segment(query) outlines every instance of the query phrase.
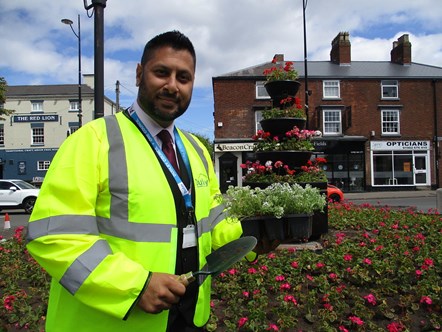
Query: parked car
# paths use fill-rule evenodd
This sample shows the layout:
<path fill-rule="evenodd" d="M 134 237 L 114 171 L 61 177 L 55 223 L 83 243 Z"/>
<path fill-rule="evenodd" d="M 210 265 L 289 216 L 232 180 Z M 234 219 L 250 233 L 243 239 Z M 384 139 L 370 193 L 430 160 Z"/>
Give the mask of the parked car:
<path fill-rule="evenodd" d="M 327 184 L 327 198 L 332 201 L 335 202 L 341 202 L 343 199 L 344 201 L 344 195 L 342 191 L 337 187 L 333 185 L 329 184 Z"/>
<path fill-rule="evenodd" d="M 5 209 L 24 209 L 26 213 L 30 214 L 32 211 L 36 200 L 40 190 L 31 184 L 25 181 L 21 180 L 14 179 L 6 180 L 2 179 L 0 182 L 0 210 Z"/>

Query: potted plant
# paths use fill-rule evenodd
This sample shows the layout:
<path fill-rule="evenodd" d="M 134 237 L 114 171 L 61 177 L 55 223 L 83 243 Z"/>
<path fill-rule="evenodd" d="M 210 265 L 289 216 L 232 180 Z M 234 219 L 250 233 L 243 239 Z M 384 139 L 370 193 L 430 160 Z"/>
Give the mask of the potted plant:
<path fill-rule="evenodd" d="M 262 119 L 260 123 L 263 130 L 271 133 L 276 136 L 281 136 L 296 126 L 301 129 L 305 129 L 306 119 L 306 114 L 304 108 L 302 107 L 300 99 L 297 97 L 288 97 L 280 100 L 280 107 L 273 107 L 262 112 Z"/>
<path fill-rule="evenodd" d="M 225 195 L 222 196 L 222 200 L 230 217 L 241 221 L 243 229 L 244 235 L 252 235 L 258 238 L 266 238 L 270 240 L 290 241 L 309 238 L 312 231 L 312 216 L 315 211 L 323 211 L 326 204 L 326 196 L 322 194 L 318 188 L 314 188 L 308 184 L 304 187 L 296 183 L 292 184 L 279 182 L 273 183 L 263 189 L 258 187 L 253 188 L 249 186 L 239 187 L 230 186 Z"/>
<path fill-rule="evenodd" d="M 313 160 L 309 160 L 306 165 L 301 166 L 299 170 L 292 169 L 281 161 L 272 162 L 271 160 L 266 161 L 265 164 L 261 164 L 259 160 L 253 162 L 247 161 L 239 166 L 247 172 L 243 177 L 243 183 L 252 186 L 257 186 L 264 188 L 270 184 L 275 182 L 300 183 L 307 183 L 311 184 L 320 183 L 327 183 L 327 178 L 325 172 L 321 166 L 327 162 L 325 158 L 318 157 Z M 322 189 L 323 186 L 316 186 Z"/>
<path fill-rule="evenodd" d="M 302 130 L 295 126 L 293 129 L 285 133 L 283 137 L 277 136 L 279 135 L 274 136 L 269 133 L 259 129 L 256 134 L 252 138 L 255 142 L 254 151 L 258 159 L 263 160 L 280 160 L 285 164 L 292 168 L 299 167 L 306 164 L 310 158 L 314 149 L 314 146 L 310 139 L 315 135 L 315 131 L 313 131 L 302 129 Z"/>
<path fill-rule="evenodd" d="M 263 73 L 266 77 L 266 82 L 264 85 L 269 95 L 273 100 L 275 105 L 277 106 L 280 100 L 285 98 L 289 96 L 295 96 L 301 84 L 297 81 L 298 77 L 298 73 L 293 66 L 293 62 L 287 61 L 278 62 L 276 58 L 273 58 L 272 63 L 272 67 L 264 70 Z"/>

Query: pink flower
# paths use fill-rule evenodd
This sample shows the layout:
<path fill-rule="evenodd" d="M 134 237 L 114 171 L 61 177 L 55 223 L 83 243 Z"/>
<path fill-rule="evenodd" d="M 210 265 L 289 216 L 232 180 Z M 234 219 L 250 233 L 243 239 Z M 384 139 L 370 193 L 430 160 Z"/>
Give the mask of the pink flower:
<path fill-rule="evenodd" d="M 341 325 L 340 327 L 339 325 L 339 331 L 344 332 L 349 332 L 345 327 Z"/>
<path fill-rule="evenodd" d="M 311 281 L 314 281 L 314 277 L 310 275 L 306 275 L 306 278 Z"/>
<path fill-rule="evenodd" d="M 373 294 L 369 294 L 365 296 L 364 295 L 364 299 L 366 299 L 368 303 L 369 303 L 374 306 L 376 305 L 376 299 L 374 295 Z"/>
<path fill-rule="evenodd" d="M 376 251 L 381 251 L 384 247 L 381 245 L 380 245 L 376 247 L 375 250 Z"/>
<path fill-rule="evenodd" d="M 240 328 L 245 325 L 245 324 L 248 320 L 248 318 L 247 317 L 243 317 L 239 319 L 238 323 L 238 327 Z"/>
<path fill-rule="evenodd" d="M 285 277 L 281 275 L 277 276 L 275 278 L 276 281 L 284 281 L 285 279 Z"/>
<path fill-rule="evenodd" d="M 337 274 L 335 273 L 330 273 L 329 276 L 329 278 L 333 280 L 337 279 Z"/>
<path fill-rule="evenodd" d="M 249 268 L 248 271 L 249 274 L 256 274 L 257 272 L 258 271 L 254 268 Z"/>
<path fill-rule="evenodd" d="M 333 307 L 330 303 L 326 303 L 322 305 L 324 306 L 324 308 L 330 311 L 333 311 Z"/>
<path fill-rule="evenodd" d="M 244 292 L 242 293 L 244 297 L 248 298 L 250 294 L 250 293 L 246 291 L 242 291 Z"/>
<path fill-rule="evenodd" d="M 421 277 L 423 273 L 421 270 L 417 269 L 415 272 L 416 275 L 419 279 L 420 275 Z"/>
<path fill-rule="evenodd" d="M 359 317 L 355 316 L 351 316 L 350 315 L 349 320 L 357 325 L 363 325 L 364 323 Z"/>
<path fill-rule="evenodd" d="M 298 264 L 299 265 L 297 261 L 293 261 L 291 264 L 292 267 L 294 268 L 298 268 Z"/>
<path fill-rule="evenodd" d="M 321 268 L 325 266 L 325 264 L 321 262 L 318 262 L 316 265 L 317 268 Z"/>
<path fill-rule="evenodd" d="M 347 261 L 351 261 L 353 257 L 352 256 L 351 254 L 345 254 L 344 256 L 344 260 Z"/>
<path fill-rule="evenodd" d="M 420 303 L 424 303 L 430 305 L 432 304 L 432 299 L 430 297 L 426 296 L 422 296 L 420 300 Z"/>
<path fill-rule="evenodd" d="M 433 260 L 429 258 L 425 258 L 424 260 L 424 264 L 428 266 L 432 266 L 434 265 L 434 261 Z"/>
<path fill-rule="evenodd" d="M 289 283 L 285 283 L 281 285 L 280 288 L 282 290 L 290 290 L 291 288 L 290 284 Z"/>
<path fill-rule="evenodd" d="M 368 258 L 364 258 L 363 263 L 368 264 L 366 265 L 371 265 L 372 263 L 372 261 Z"/>
<path fill-rule="evenodd" d="M 399 332 L 403 331 L 404 327 L 401 322 L 393 322 L 389 324 L 388 323 L 387 328 L 388 332 Z"/>
<path fill-rule="evenodd" d="M 235 269 L 232 269 L 228 270 L 228 273 L 231 275 L 235 275 L 237 272 L 237 270 Z"/>
<path fill-rule="evenodd" d="M 267 266 L 266 265 L 262 265 L 264 266 L 261 266 L 261 270 L 266 271 L 268 271 L 269 270 Z"/>
<path fill-rule="evenodd" d="M 3 302 L 4 306 L 4 308 L 8 311 L 12 311 L 14 309 L 13 306 L 15 300 L 15 296 L 13 295 L 10 295 L 6 296 Z"/>
<path fill-rule="evenodd" d="M 215 304 L 213 300 L 211 300 L 210 303 L 210 307 L 213 308 L 215 307 Z"/>
<path fill-rule="evenodd" d="M 298 304 L 296 299 L 291 295 L 287 295 L 284 297 L 284 301 L 287 302 L 291 302 L 295 305 L 297 305 Z"/>
<path fill-rule="evenodd" d="M 279 327 L 278 329 L 277 325 L 273 324 L 269 324 L 269 327 L 265 330 L 270 331 L 279 331 Z"/>

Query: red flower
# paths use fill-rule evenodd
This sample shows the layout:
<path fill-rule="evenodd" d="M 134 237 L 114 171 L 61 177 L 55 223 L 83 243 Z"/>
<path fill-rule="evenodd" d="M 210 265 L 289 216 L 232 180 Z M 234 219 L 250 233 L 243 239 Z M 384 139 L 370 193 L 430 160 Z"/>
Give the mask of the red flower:
<path fill-rule="evenodd" d="M 245 325 L 248 320 L 248 318 L 247 317 L 243 317 L 239 319 L 238 324 L 238 328 L 240 328 Z"/>

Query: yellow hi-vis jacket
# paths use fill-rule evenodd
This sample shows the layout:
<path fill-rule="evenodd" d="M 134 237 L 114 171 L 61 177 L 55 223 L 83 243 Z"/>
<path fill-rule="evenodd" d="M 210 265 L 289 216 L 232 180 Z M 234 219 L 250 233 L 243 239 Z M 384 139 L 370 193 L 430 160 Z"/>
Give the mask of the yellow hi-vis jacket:
<path fill-rule="evenodd" d="M 32 255 L 52 277 L 46 328 L 48 332 L 113 331 L 165 331 L 167 326 L 168 310 L 155 314 L 147 314 L 134 305 L 151 272 L 174 273 L 177 248 L 177 221 L 174 197 L 160 163 L 145 137 L 122 112 L 114 116 L 109 116 L 92 121 L 66 139 L 55 156 L 45 178 L 29 223 L 27 248 Z M 178 131 L 187 152 L 193 179 L 193 193 L 196 200 L 194 208 L 197 221 L 198 255 L 200 270 L 206 265 L 206 256 L 214 249 L 240 236 L 242 232 L 240 223 L 226 220 L 222 207 L 215 196 L 219 193 L 218 184 L 209 155 L 201 143 L 189 134 Z M 203 326 L 209 318 L 211 278 L 205 276 L 198 279 L 199 289 L 194 321 L 195 326 Z"/>

